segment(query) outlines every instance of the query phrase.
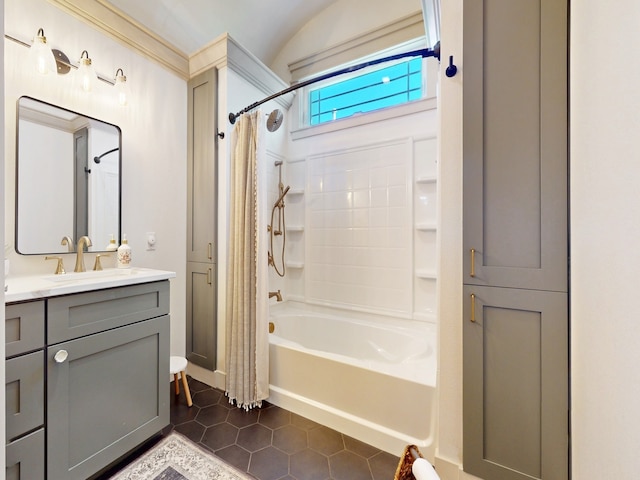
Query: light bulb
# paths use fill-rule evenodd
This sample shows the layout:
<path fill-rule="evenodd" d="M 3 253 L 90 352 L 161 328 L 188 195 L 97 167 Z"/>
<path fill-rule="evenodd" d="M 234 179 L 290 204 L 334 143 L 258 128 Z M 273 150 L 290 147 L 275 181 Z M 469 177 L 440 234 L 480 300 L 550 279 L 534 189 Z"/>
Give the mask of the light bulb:
<path fill-rule="evenodd" d="M 37 73 L 43 75 L 56 72 L 57 70 L 55 58 L 50 47 L 48 45 L 43 29 L 39 29 L 30 48 L 29 54 L 31 62 Z"/>
<path fill-rule="evenodd" d="M 116 91 L 116 95 L 118 104 L 122 106 L 126 106 L 128 102 L 128 90 L 127 79 L 122 70 L 123 69 L 118 69 L 116 73 L 114 87 Z"/>
<path fill-rule="evenodd" d="M 78 68 L 75 74 L 76 82 L 79 88 L 86 92 L 90 92 L 92 89 L 94 84 L 97 79 L 97 76 L 93 67 L 87 51 L 86 50 L 82 52 Z"/>

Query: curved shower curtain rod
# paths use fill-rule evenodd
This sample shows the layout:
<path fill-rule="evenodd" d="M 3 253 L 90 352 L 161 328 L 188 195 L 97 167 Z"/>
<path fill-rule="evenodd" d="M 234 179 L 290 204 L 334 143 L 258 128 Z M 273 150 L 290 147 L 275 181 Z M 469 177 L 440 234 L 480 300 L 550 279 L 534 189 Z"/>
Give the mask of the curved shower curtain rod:
<path fill-rule="evenodd" d="M 119 147 L 117 147 L 104 153 L 98 156 L 96 156 L 94 157 L 94 161 L 97 165 L 98 164 L 100 163 L 102 158 L 107 155 L 114 152 L 119 150 Z"/>
<path fill-rule="evenodd" d="M 314 83 L 337 76 L 352 72 L 374 65 L 408 57 L 434 57 L 440 60 L 440 42 L 438 41 L 432 49 L 428 48 L 402 53 L 378 59 L 348 67 L 332 72 L 327 73 L 311 79 L 297 83 L 281 91 L 271 95 L 246 107 L 237 113 L 229 113 L 228 117 L 231 124 L 234 124 L 237 119 L 244 113 L 248 112 L 273 99 Z"/>

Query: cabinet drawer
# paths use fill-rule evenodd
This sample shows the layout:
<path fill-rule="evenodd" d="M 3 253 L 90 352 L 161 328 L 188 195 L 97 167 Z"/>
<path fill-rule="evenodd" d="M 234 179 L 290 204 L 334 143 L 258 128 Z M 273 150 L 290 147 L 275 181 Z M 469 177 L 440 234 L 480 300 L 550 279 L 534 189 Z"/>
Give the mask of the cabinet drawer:
<path fill-rule="evenodd" d="M 10 359 L 6 361 L 5 393 L 6 397 L 6 439 L 10 440 L 44 424 L 44 350 Z"/>
<path fill-rule="evenodd" d="M 5 353 L 7 358 L 23 353 L 43 347 L 44 343 L 44 317 L 45 313 L 44 304 L 44 300 L 31 302 L 7 305 L 5 308 Z"/>
<path fill-rule="evenodd" d="M 156 317 L 169 313 L 169 281 L 156 282 L 108 289 L 52 298 L 48 300 L 48 316 L 47 339 L 49 345 L 73 339 Z"/>
<path fill-rule="evenodd" d="M 33 480 L 44 479 L 44 444 L 45 438 L 44 429 L 41 429 L 26 436 L 8 444 L 6 447 L 6 480 Z"/>

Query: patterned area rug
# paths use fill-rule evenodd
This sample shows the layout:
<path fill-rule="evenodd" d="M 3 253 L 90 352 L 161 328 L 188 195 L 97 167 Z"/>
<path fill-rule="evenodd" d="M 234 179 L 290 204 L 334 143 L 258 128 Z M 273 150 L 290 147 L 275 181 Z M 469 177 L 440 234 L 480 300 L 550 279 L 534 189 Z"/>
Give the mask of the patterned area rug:
<path fill-rule="evenodd" d="M 111 480 L 249 480 L 253 478 L 237 470 L 176 432 L 172 432 L 149 451 L 123 470 L 112 477 Z"/>

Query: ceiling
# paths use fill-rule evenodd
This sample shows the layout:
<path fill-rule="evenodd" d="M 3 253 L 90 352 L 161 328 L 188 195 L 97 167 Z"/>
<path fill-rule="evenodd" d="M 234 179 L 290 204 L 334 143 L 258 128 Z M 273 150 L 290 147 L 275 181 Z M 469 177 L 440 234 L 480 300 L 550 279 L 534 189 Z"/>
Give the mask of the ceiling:
<path fill-rule="evenodd" d="M 294 34 L 318 13 L 338 0 L 146 0 L 142 1 L 120 0 L 104 0 L 109 3 L 187 55 L 191 55 L 224 33 L 228 33 L 244 47 L 266 64 L 270 63 L 273 58 Z"/>

